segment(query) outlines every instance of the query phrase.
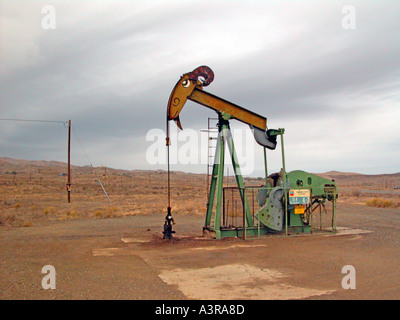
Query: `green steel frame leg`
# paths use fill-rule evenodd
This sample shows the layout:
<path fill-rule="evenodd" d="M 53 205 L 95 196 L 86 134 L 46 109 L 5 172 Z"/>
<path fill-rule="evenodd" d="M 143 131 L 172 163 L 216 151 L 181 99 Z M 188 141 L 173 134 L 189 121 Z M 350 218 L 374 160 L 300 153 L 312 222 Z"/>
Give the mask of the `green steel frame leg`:
<path fill-rule="evenodd" d="M 224 150 L 225 148 L 223 135 L 222 130 L 219 130 L 216 149 L 214 162 L 211 182 L 210 187 L 209 199 L 208 200 L 205 227 L 212 230 L 211 225 L 212 213 L 214 204 L 215 194 L 216 193 L 217 200 L 216 204 L 214 220 L 214 227 L 213 229 L 216 233 L 216 238 L 219 239 L 220 237 L 220 228 L 221 208 L 222 192 L 223 184 L 224 162 Z"/>
<path fill-rule="evenodd" d="M 263 148 L 264 158 L 265 174 L 265 181 L 266 185 L 269 185 L 268 172 L 267 160 L 267 156 L 266 147 Z"/>
<path fill-rule="evenodd" d="M 254 225 L 251 215 L 250 207 L 244 189 L 245 185 L 241 173 L 229 125 L 229 121 L 225 119 L 220 115 L 219 120 L 219 130 L 216 149 L 209 195 L 207 209 L 205 224 L 205 228 L 214 231 L 217 239 L 221 239 L 221 219 L 223 195 L 224 162 L 225 152 L 225 143 L 228 144 L 237 183 L 240 193 L 242 202 L 245 208 L 245 213 L 247 225 L 251 227 Z M 215 203 L 214 226 L 211 225 L 213 213 L 214 201 Z"/>
<path fill-rule="evenodd" d="M 224 132 L 231 156 L 232 162 L 233 167 L 237 184 L 238 185 L 242 203 L 244 206 L 247 225 L 249 227 L 253 227 L 254 225 L 247 197 L 245 191 L 245 187 L 238 160 L 236 153 L 232 136 L 229 125 L 228 123 Z"/>
<path fill-rule="evenodd" d="M 224 138 L 222 133 L 221 135 L 221 140 L 218 142 L 220 143 L 219 158 L 220 162 L 217 164 L 218 168 L 217 182 L 216 195 L 216 203 L 214 221 L 214 229 L 216 233 L 216 237 L 217 239 L 221 238 L 221 229 L 220 231 L 221 220 L 222 202 L 223 188 L 224 166 L 225 143 Z"/>
<path fill-rule="evenodd" d="M 337 204 L 336 199 L 337 191 L 336 193 L 336 188 L 335 188 L 333 196 L 333 205 L 332 203 L 333 209 L 332 208 L 333 212 L 332 211 L 333 218 L 333 230 L 335 234 L 337 232 L 336 223 L 336 206 Z"/>
<path fill-rule="evenodd" d="M 287 180 L 286 170 L 285 163 L 284 144 L 284 137 L 283 139 L 284 129 L 278 129 L 280 130 L 281 142 L 282 161 L 283 179 L 284 200 L 285 208 L 285 234 L 287 237 L 288 233 L 288 209 L 287 188 L 286 184 Z"/>

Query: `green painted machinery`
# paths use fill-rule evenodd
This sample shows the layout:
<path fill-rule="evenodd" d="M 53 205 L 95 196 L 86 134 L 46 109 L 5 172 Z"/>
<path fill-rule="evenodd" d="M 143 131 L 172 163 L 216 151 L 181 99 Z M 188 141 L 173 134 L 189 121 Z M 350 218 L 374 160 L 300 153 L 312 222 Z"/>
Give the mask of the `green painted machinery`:
<path fill-rule="evenodd" d="M 278 179 L 262 188 L 259 189 L 258 198 L 258 204 L 260 208 L 255 215 L 256 219 L 271 232 L 280 232 L 284 230 L 287 233 L 306 233 L 311 232 L 310 218 L 313 212 L 318 208 L 322 209 L 329 200 L 332 204 L 332 229 L 336 230 L 336 209 L 337 187 L 335 182 L 307 172 L 299 170 L 295 170 L 286 174 L 283 172 L 276 174 Z"/>

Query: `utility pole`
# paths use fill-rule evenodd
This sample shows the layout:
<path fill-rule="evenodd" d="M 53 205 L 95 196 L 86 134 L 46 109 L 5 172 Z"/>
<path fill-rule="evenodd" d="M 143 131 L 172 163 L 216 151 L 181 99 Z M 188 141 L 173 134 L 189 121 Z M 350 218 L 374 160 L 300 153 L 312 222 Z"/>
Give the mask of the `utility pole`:
<path fill-rule="evenodd" d="M 70 156 L 71 138 L 71 120 L 69 120 L 68 123 L 68 180 L 67 185 L 68 203 L 72 202 L 71 201 L 71 196 L 70 198 L 71 188 L 71 179 L 70 160 Z"/>

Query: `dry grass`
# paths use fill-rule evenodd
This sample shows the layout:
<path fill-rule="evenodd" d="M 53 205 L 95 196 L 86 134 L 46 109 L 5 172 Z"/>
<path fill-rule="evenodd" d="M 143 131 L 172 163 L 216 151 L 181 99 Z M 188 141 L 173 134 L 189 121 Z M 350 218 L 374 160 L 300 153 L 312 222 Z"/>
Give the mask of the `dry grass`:
<path fill-rule="evenodd" d="M 93 212 L 92 217 L 97 218 L 113 218 L 122 216 L 122 214 L 118 212 L 118 208 L 109 206 L 106 206 L 106 207 L 98 209 Z"/>
<path fill-rule="evenodd" d="M 65 186 L 66 180 L 65 176 L 60 176 L 60 173 L 66 172 L 66 166 L 50 167 L 45 163 L 40 167 L 29 162 L 21 167 L 11 164 L 5 164 L 0 161 L 0 224 L 4 226 L 30 226 L 53 221 L 81 219 L 100 219 L 135 215 L 158 214 L 163 217 L 167 212 L 167 173 L 163 171 L 126 171 L 107 168 L 107 177 L 104 176 L 104 168 L 78 167 L 72 166 L 72 182 L 71 203 L 67 203 L 67 194 Z M 190 174 L 179 172 L 171 172 L 171 197 L 172 213 L 177 214 L 188 214 L 205 215 L 208 194 L 206 175 Z M 382 195 L 382 204 L 376 201 L 367 204 L 375 195 L 367 195 L 360 190 L 365 187 L 356 183 L 346 190 L 339 189 L 339 201 L 354 203 L 364 205 L 378 206 L 395 208 L 399 206 L 400 194 L 387 199 Z M 264 179 L 246 179 L 246 185 L 261 185 Z M 97 180 L 102 182 L 111 200 L 111 204 L 108 200 Z M 6 172 L 18 171 L 15 181 L 13 175 Z M 234 184 L 233 177 L 230 177 L 230 185 Z M 384 202 L 392 200 L 392 204 Z"/>
<path fill-rule="evenodd" d="M 357 189 L 352 189 L 350 193 L 352 195 L 350 196 L 356 197 L 360 197 L 361 193 L 361 191 L 358 187 Z"/>
<path fill-rule="evenodd" d="M 23 220 L 21 226 L 24 227 L 30 227 L 34 225 L 32 221 Z"/>
<path fill-rule="evenodd" d="M 71 210 L 67 210 L 63 213 L 60 215 L 58 219 L 64 221 L 68 220 L 72 220 L 80 218 L 81 214 L 75 209 Z"/>
<path fill-rule="evenodd" d="M 394 203 L 393 201 L 389 200 L 384 200 L 379 198 L 376 198 L 366 201 L 367 206 L 381 208 L 400 208 L 400 202 Z"/>
<path fill-rule="evenodd" d="M 338 201 L 344 203 L 370 206 L 370 207 L 400 209 L 400 193 L 380 193 L 377 191 L 376 193 L 366 192 L 362 192 L 363 188 L 341 189 L 339 186 L 339 194 Z"/>
<path fill-rule="evenodd" d="M 47 216 L 50 214 L 54 214 L 56 211 L 55 207 L 54 206 L 50 206 L 43 209 L 43 211 L 44 215 Z M 33 207 L 35 207 L 34 205 Z"/>
<path fill-rule="evenodd" d="M 23 217 L 18 217 L 14 214 L 2 214 L 4 213 L 0 214 L 0 226 L 17 227 L 30 227 L 34 225 L 33 221 L 27 219 L 21 218 Z"/>
<path fill-rule="evenodd" d="M 162 217 L 167 213 L 167 175 L 165 171 L 124 171 L 107 168 L 107 177 L 105 177 L 103 168 L 72 167 L 72 182 L 71 203 L 67 203 L 66 181 L 65 177 L 59 175 L 67 168 L 43 167 L 38 168 L 30 164 L 22 168 L 1 167 L 0 161 L 0 224 L 4 226 L 32 226 L 53 221 L 81 219 L 102 219 L 135 215 L 158 214 Z M 185 214 L 203 214 L 206 202 L 206 182 L 205 175 L 197 175 L 172 172 L 171 177 L 171 201 L 174 213 Z M 97 180 L 102 182 L 111 200 L 111 204 L 108 200 Z M 17 171 L 18 175 L 15 181 L 13 176 L 5 172 Z"/>

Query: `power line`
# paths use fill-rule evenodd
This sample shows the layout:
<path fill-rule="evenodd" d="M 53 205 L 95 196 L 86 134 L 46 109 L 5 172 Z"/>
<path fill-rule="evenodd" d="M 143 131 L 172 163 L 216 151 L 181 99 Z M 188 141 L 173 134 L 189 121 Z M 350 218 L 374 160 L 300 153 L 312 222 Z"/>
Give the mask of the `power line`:
<path fill-rule="evenodd" d="M 52 120 L 32 119 L 26 119 L 6 118 L 0 118 L 0 121 L 11 121 L 28 122 L 32 122 L 51 123 L 61 123 L 63 124 L 66 129 L 69 121 Z M 74 127 L 72 126 L 71 126 L 76 138 L 78 141 L 81 147 L 84 152 L 87 159 L 91 167 L 92 166 L 93 168 L 93 165 L 89 157 L 87 152 L 78 136 Z"/>
<path fill-rule="evenodd" d="M 76 132 L 74 126 L 72 126 L 72 129 L 81 147 L 84 152 L 87 159 L 91 167 L 93 167 L 93 165 L 89 158 L 88 154 L 84 147 L 83 146 L 83 145 Z"/>
<path fill-rule="evenodd" d="M 45 120 L 27 119 L 14 119 L 8 118 L 10 119 L 4 118 L 0 118 L 0 121 L 13 121 L 30 122 L 39 122 L 56 123 L 63 123 L 64 125 L 67 124 L 68 121 L 52 120 Z"/>

